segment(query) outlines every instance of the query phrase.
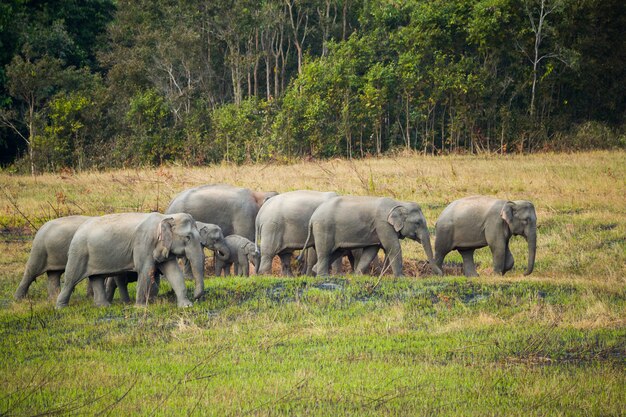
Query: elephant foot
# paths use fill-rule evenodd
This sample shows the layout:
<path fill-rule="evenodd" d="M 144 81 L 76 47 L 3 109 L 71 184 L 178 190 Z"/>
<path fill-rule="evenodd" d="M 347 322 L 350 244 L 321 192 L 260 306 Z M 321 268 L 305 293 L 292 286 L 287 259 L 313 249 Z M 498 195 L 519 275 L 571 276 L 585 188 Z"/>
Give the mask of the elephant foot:
<path fill-rule="evenodd" d="M 107 301 L 103 301 L 105 302 L 101 302 L 94 304 L 98 307 L 110 307 L 111 305 L 111 303 Z"/>
<path fill-rule="evenodd" d="M 61 303 L 57 302 L 55 306 L 55 309 L 59 310 L 60 309 L 67 307 L 68 304 L 66 303 Z"/>
<path fill-rule="evenodd" d="M 199 300 L 204 297 L 205 293 L 205 291 L 202 291 L 198 293 L 194 293 L 194 298 L 195 300 Z"/>
<path fill-rule="evenodd" d="M 192 307 L 193 305 L 193 303 L 191 301 L 187 300 L 182 300 L 184 301 L 179 301 L 177 304 L 179 308 L 183 308 Z"/>
<path fill-rule="evenodd" d="M 431 264 L 431 270 L 435 275 L 442 276 L 444 275 L 443 272 L 442 268 L 435 264 Z"/>

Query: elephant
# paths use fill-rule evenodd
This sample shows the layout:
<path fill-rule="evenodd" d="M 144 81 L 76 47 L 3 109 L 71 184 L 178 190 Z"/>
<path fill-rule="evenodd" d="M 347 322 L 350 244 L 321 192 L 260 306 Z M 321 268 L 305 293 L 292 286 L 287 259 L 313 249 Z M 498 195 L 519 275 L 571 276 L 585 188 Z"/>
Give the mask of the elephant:
<path fill-rule="evenodd" d="M 422 244 L 434 273 L 442 275 L 442 271 L 434 263 L 427 223 L 419 205 L 413 202 L 401 202 L 387 197 L 353 196 L 337 196 L 319 205 L 311 217 L 305 248 L 309 246 L 311 236 L 313 236 L 318 259 L 316 267 L 318 275 L 328 275 L 330 263 L 339 255 L 343 254 L 345 249 L 363 248 L 363 251 L 355 269 L 355 273 L 362 273 L 375 257 L 381 247 L 384 251 L 395 276 L 402 276 L 402 255 L 400 240 L 407 237 Z"/>
<path fill-rule="evenodd" d="M 320 204 L 339 195 L 334 192 L 323 192 L 308 190 L 299 190 L 284 193 L 274 197 L 261 207 L 257 215 L 255 225 L 255 244 L 260 245 L 261 263 L 257 273 L 264 274 L 271 274 L 272 261 L 275 256 L 279 256 L 282 264 L 282 275 L 293 276 L 290 265 L 293 251 L 302 249 L 307 237 L 307 226 L 311 216 Z M 315 260 L 314 254 L 310 253 L 307 264 L 307 275 L 311 275 L 311 271 Z"/>
<path fill-rule="evenodd" d="M 76 284 L 87 276 L 92 281 L 96 305 L 105 306 L 110 304 L 105 298 L 104 277 L 128 271 L 135 271 L 138 275 L 138 282 L 136 304 L 145 305 L 148 301 L 149 289 L 159 271 L 167 278 L 176 293 L 178 307 L 192 306 L 186 295 L 186 289 L 183 276 L 176 258 L 185 256 L 190 262 L 195 281 L 194 299 L 200 298 L 204 292 L 204 254 L 196 224 L 190 214 L 182 213 L 165 215 L 158 213 L 122 213 L 102 216 L 88 220 L 79 227 L 70 244 L 66 269 L 66 278 L 56 303 L 57 308 L 66 307 Z"/>
<path fill-rule="evenodd" d="M 224 276 L 228 276 L 232 265 L 234 264 L 234 275 L 250 276 L 250 269 L 249 264 L 252 263 L 257 271 L 259 267 L 260 255 L 257 251 L 253 242 L 239 235 L 230 235 L 225 238 L 226 244 L 230 252 L 229 256 L 216 251 L 215 274 L 219 277 L 224 270 Z"/>
<path fill-rule="evenodd" d="M 196 221 L 196 226 L 200 236 L 200 242 L 203 247 L 214 251 L 221 256 L 230 257 L 230 250 L 219 226 Z M 137 274 L 133 273 L 129 273 L 125 275 L 118 275 L 114 277 L 107 278 L 105 282 L 105 291 L 107 302 L 112 302 L 116 288 L 119 288 L 120 294 L 120 298 L 123 303 L 130 303 L 130 298 L 127 287 L 128 283 L 137 281 Z M 149 299 L 155 298 L 158 293 L 160 281 L 160 274 L 155 274 L 155 284 L 151 289 Z"/>
<path fill-rule="evenodd" d="M 255 219 L 260 207 L 269 199 L 279 193 L 273 192 L 259 192 L 223 184 L 215 184 L 213 185 L 205 185 L 185 190 L 173 198 L 165 212 L 166 214 L 179 212 L 191 214 L 195 220 L 218 225 L 225 236 L 235 234 L 245 237 L 250 240 L 254 240 L 255 228 Z"/>
<path fill-rule="evenodd" d="M 46 272 L 48 277 L 48 296 L 51 300 L 56 298 L 60 290 L 60 278 L 66 267 L 68 250 L 72 239 L 76 231 L 83 223 L 92 218 L 88 216 L 74 215 L 48 221 L 38 230 L 34 237 L 31 250 L 22 279 L 14 295 L 15 300 L 19 300 L 25 297 L 31 284 L 35 281 L 38 276 Z"/>
<path fill-rule="evenodd" d="M 478 276 L 474 262 L 473 255 L 476 249 L 489 246 L 493 256 L 494 272 L 503 275 L 514 267 L 514 260 L 509 247 L 509 241 L 512 235 L 520 235 L 526 238 L 528 245 L 528 264 L 524 275 L 530 275 L 534 268 L 536 249 L 537 216 L 533 204 L 527 200 L 510 201 L 484 196 L 471 196 L 454 201 L 445 208 L 437 220 L 435 228 L 435 262 L 440 269 L 445 257 L 451 250 L 458 250 L 463 259 L 463 271 L 465 276 Z"/>

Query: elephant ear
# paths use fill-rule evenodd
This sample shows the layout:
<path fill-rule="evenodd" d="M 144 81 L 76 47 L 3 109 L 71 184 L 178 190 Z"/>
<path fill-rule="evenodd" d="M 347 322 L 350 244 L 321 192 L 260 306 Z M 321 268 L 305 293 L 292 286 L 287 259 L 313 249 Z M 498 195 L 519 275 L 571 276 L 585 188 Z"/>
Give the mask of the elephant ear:
<path fill-rule="evenodd" d="M 256 254 L 256 248 L 253 242 L 249 241 L 244 244 L 246 245 L 242 246 L 245 248 L 245 252 L 250 255 L 252 255 Z"/>
<path fill-rule="evenodd" d="M 504 205 L 500 213 L 501 218 L 505 221 L 508 226 L 508 231 L 510 232 L 511 231 L 513 227 L 514 215 L 513 211 L 515 204 L 515 203 L 511 201 L 507 201 Z M 507 232 L 505 229 L 505 234 L 506 236 Z"/>
<path fill-rule="evenodd" d="M 174 218 L 169 217 L 162 220 L 159 224 L 157 228 L 157 243 L 153 253 L 154 260 L 158 262 L 163 262 L 169 257 L 169 253 L 173 242 L 173 230 Z"/>
<path fill-rule="evenodd" d="M 396 232 L 400 232 L 404 226 L 404 224 L 408 215 L 408 211 L 405 207 L 398 205 L 391 209 L 387 218 L 387 222 L 391 224 Z"/>

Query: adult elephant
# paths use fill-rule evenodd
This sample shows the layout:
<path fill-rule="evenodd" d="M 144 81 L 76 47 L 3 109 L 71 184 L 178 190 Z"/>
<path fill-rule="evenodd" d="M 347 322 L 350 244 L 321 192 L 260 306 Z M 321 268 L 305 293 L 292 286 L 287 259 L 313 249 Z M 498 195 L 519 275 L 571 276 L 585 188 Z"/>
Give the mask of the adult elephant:
<path fill-rule="evenodd" d="M 65 282 L 57 300 L 57 308 L 66 306 L 76 284 L 87 276 L 92 281 L 96 305 L 110 305 L 105 296 L 104 277 L 128 271 L 135 271 L 138 275 L 137 304 L 145 305 L 148 301 L 149 287 L 159 270 L 167 278 L 176 294 L 179 308 L 193 304 L 188 300 L 183 276 L 177 262 L 177 257 L 186 257 L 190 262 L 195 281 L 194 298 L 200 298 L 204 292 L 204 255 L 197 226 L 190 214 L 180 213 L 165 215 L 158 213 L 124 213 L 101 216 L 88 220 L 79 227 L 72 240 L 69 248 Z"/>
<path fill-rule="evenodd" d="M 463 259 L 463 270 L 465 276 L 477 276 L 473 255 L 476 249 L 489 246 L 493 256 L 494 272 L 503 275 L 514 267 L 514 259 L 509 248 L 509 240 L 514 235 L 520 235 L 526 238 L 528 245 L 528 263 L 524 275 L 528 275 L 533 272 L 536 252 L 536 240 L 537 218 L 534 206 L 531 202 L 526 200 L 510 201 L 484 196 L 473 196 L 454 201 L 443 210 L 436 223 L 435 252 L 435 263 L 441 268 L 445 257 L 451 250 L 458 250 Z"/>
<path fill-rule="evenodd" d="M 230 248 L 227 243 L 219 226 L 200 222 L 196 222 L 196 226 L 198 230 L 200 238 L 200 242 L 203 247 L 208 249 L 214 251 L 221 256 L 230 257 Z M 119 288 L 121 302 L 130 303 L 130 297 L 128 291 L 128 283 L 137 281 L 137 274 L 131 273 L 124 275 L 118 275 L 106 279 L 105 284 L 105 291 L 107 302 L 112 302 L 114 296 L 115 290 Z M 149 299 L 155 297 L 158 293 L 160 281 L 160 274 L 154 274 L 155 284 L 150 289 Z"/>
<path fill-rule="evenodd" d="M 191 215 L 198 221 L 218 225 L 225 236 L 236 234 L 253 241 L 255 232 L 254 222 L 259 209 L 265 201 L 278 194 L 274 192 L 259 192 L 244 188 L 221 184 L 214 185 L 204 185 L 186 190 L 177 195 L 170 203 L 165 213 L 187 213 Z"/>
<path fill-rule="evenodd" d="M 422 244 L 431 265 L 435 273 L 442 274 L 441 270 L 434 264 L 427 223 L 419 205 L 412 202 L 401 202 L 387 197 L 339 196 L 322 203 L 312 215 L 309 224 L 309 234 L 305 248 L 310 244 L 310 234 L 314 239 L 318 259 L 316 268 L 319 275 L 328 275 L 330 265 L 334 258 L 343 254 L 344 250 L 362 248 L 363 252 L 355 269 L 355 273 L 363 273 L 365 269 L 372 261 L 380 248 L 384 249 L 395 276 L 402 276 L 402 256 L 400 240 L 407 237 Z"/>
<path fill-rule="evenodd" d="M 19 300 L 25 297 L 31 284 L 35 281 L 38 276 L 47 273 L 48 282 L 47 289 L 49 299 L 56 299 L 60 290 L 60 278 L 66 267 L 68 250 L 72 239 L 77 230 L 83 223 L 93 217 L 76 215 L 56 219 L 46 222 L 37 232 L 34 237 L 31 250 L 22 279 L 14 295 L 15 300 Z"/>
<path fill-rule="evenodd" d="M 281 194 L 272 198 L 263 205 L 256 216 L 256 232 L 255 243 L 260 247 L 261 260 L 258 274 L 271 274 L 272 261 L 275 256 L 280 256 L 282 267 L 282 274 L 289 276 L 293 275 L 290 265 L 293 252 L 302 249 L 307 238 L 308 224 L 312 213 L 324 202 L 339 195 L 334 192 L 323 192 L 308 190 L 299 190 Z M 311 276 L 312 262 L 308 261 L 307 274 Z"/>

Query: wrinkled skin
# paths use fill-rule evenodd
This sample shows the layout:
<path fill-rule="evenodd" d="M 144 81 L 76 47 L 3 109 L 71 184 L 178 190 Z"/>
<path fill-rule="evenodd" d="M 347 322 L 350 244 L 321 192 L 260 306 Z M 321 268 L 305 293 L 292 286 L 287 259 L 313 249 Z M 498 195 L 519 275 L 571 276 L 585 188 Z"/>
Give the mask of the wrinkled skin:
<path fill-rule="evenodd" d="M 533 204 L 527 200 L 509 201 L 483 196 L 473 196 L 454 201 L 446 207 L 439 217 L 436 224 L 435 253 L 435 262 L 440 269 L 445 257 L 451 250 L 458 250 L 463 258 L 463 268 L 465 276 L 478 276 L 474 262 L 473 255 L 476 249 L 489 246 L 493 256 L 494 272 L 503 275 L 514 267 L 514 260 L 509 247 L 509 239 L 516 234 L 525 237 L 528 243 L 528 264 L 524 274 L 528 275 L 533 272 L 536 250 L 537 217 Z"/>
<path fill-rule="evenodd" d="M 415 203 L 398 201 L 388 198 L 353 196 L 338 196 L 323 203 L 314 211 L 309 223 L 309 234 L 313 236 L 318 259 L 316 267 L 318 275 L 328 275 L 330 265 L 335 258 L 343 254 L 345 249 L 364 249 L 355 269 L 355 273 L 362 274 L 377 254 L 380 247 L 384 250 L 395 276 L 402 276 L 402 256 L 400 240 L 408 237 L 422 244 L 434 273 L 441 274 L 441 270 L 434 265 L 429 233 L 426 220 L 419 206 Z M 310 238 L 308 238 L 305 247 L 310 246 Z"/>
<path fill-rule="evenodd" d="M 199 232 L 200 237 L 200 241 L 203 247 L 211 250 L 224 256 L 230 256 L 230 250 L 219 226 L 200 222 L 196 222 L 196 226 Z M 130 298 L 128 292 L 128 283 L 137 281 L 137 273 L 129 273 L 125 275 L 119 275 L 111 278 L 107 278 L 105 285 L 106 298 L 109 303 L 112 302 L 116 288 L 119 288 L 121 301 L 125 303 L 130 303 Z M 160 274 L 156 274 L 154 282 L 149 291 L 148 300 L 153 300 L 159 292 Z"/>
<path fill-rule="evenodd" d="M 271 274 L 272 261 L 275 256 L 279 256 L 282 264 L 282 274 L 288 276 L 293 275 L 290 265 L 293 251 L 302 249 L 305 243 L 308 231 L 307 227 L 311 216 L 320 204 L 339 195 L 337 193 L 306 190 L 300 190 L 281 194 L 268 200 L 261 208 L 256 218 L 256 242 L 260 249 L 261 261 L 258 274 Z M 306 274 L 310 276 L 316 259 L 314 253 L 309 253 Z M 311 246 L 315 242 L 311 240 Z"/>
<path fill-rule="evenodd" d="M 230 235 L 225 238 L 229 251 L 228 255 L 220 251 L 216 251 L 215 274 L 219 277 L 223 271 L 225 276 L 230 275 L 231 266 L 234 265 L 234 275 L 250 276 L 250 263 L 252 263 L 256 271 L 258 270 L 260 257 L 253 242 L 239 235 Z"/>
<path fill-rule="evenodd" d="M 177 257 L 184 257 L 188 259 L 192 268 L 196 285 L 194 295 L 196 299 L 204 294 L 204 255 L 196 223 L 190 215 L 182 213 L 166 215 L 158 213 L 125 213 L 108 215 L 91 219 L 82 224 L 76 232 L 69 247 L 65 282 L 57 300 L 57 308 L 65 307 L 76 284 L 88 276 L 92 282 L 96 304 L 103 306 L 110 305 L 105 296 L 104 277 L 130 271 L 138 273 L 137 304 L 146 305 L 150 289 L 159 273 L 163 274 L 169 281 L 177 297 L 177 303 L 181 308 L 193 304 L 187 299 L 184 278 L 177 262 Z"/>
<path fill-rule="evenodd" d="M 278 194 L 274 192 L 258 192 L 243 188 L 220 184 L 200 186 L 186 190 L 177 195 L 170 203 L 165 213 L 189 213 L 195 220 L 206 223 L 214 224 L 220 227 L 224 236 L 235 234 L 245 237 L 250 240 L 254 239 L 254 227 L 255 219 L 260 207 L 273 196 Z"/>

